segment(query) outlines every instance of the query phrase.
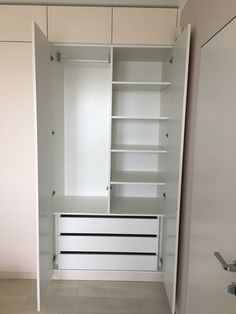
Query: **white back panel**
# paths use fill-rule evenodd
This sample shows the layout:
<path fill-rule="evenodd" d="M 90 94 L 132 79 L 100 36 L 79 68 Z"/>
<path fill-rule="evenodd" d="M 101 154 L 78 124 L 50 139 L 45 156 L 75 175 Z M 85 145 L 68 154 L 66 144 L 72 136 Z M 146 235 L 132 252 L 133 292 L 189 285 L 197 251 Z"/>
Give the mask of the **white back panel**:
<path fill-rule="evenodd" d="M 177 269 L 178 247 L 178 233 L 179 225 L 180 205 L 181 189 L 182 171 L 183 151 L 184 137 L 185 115 L 187 88 L 188 67 L 189 57 L 190 35 L 190 25 L 188 25 L 183 32 L 181 36 L 176 42 L 173 49 L 172 79 L 171 80 L 172 84 L 168 89 L 166 97 L 170 101 L 169 108 L 169 112 L 168 131 L 169 135 L 168 140 L 168 149 L 165 180 L 167 184 L 166 197 L 167 197 L 166 206 L 166 214 L 164 218 L 163 231 L 163 263 L 164 261 L 163 274 L 164 282 L 168 298 L 173 314 L 175 313 L 175 303 L 176 289 Z"/>
<path fill-rule="evenodd" d="M 40 309 L 40 304 L 47 289 L 51 276 L 53 260 L 53 228 L 52 205 L 53 175 L 52 177 L 52 138 L 51 134 L 52 120 L 52 96 L 51 98 L 52 88 L 51 82 L 52 76 L 52 67 L 50 59 L 50 45 L 43 33 L 42 33 L 35 23 L 33 26 L 33 61 L 35 96 L 35 105 L 37 113 L 37 130 L 38 152 L 38 193 L 39 197 L 38 202 L 38 206 L 37 229 L 38 233 L 37 264 L 37 308 Z"/>
<path fill-rule="evenodd" d="M 64 73 L 65 89 L 65 186 L 65 191 L 66 195 L 94 196 L 107 196 L 106 192 L 108 173 L 108 165 L 109 136 L 110 98 L 111 88 L 110 73 L 111 69 L 109 64 L 97 64 L 85 63 L 81 64 L 69 63 L 65 63 Z"/>

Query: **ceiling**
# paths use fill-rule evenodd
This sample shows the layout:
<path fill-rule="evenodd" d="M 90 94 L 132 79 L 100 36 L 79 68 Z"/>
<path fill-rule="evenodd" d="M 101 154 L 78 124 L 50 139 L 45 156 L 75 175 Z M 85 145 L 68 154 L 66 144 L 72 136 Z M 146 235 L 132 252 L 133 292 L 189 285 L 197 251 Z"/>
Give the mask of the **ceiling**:
<path fill-rule="evenodd" d="M 0 0 L 0 3 L 19 4 L 30 4 L 28 3 L 37 4 L 65 4 L 70 5 L 74 4 L 81 5 L 94 5 L 115 6 L 138 6 L 165 7 L 176 7 L 181 6 L 188 0 Z"/>

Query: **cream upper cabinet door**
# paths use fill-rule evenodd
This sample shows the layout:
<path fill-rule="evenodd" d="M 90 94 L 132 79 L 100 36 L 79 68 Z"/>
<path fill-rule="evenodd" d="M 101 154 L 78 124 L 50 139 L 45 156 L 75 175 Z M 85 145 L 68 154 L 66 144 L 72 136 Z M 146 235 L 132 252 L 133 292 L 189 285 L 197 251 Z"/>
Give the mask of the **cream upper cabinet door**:
<path fill-rule="evenodd" d="M 111 44 L 111 28 L 112 12 L 112 8 L 106 7 L 81 7 L 49 6 L 48 11 L 48 24 L 49 40 L 53 42 L 80 43 L 105 44 Z"/>
<path fill-rule="evenodd" d="M 0 5 L 0 41 L 32 41 L 32 21 L 35 21 L 40 27 L 45 34 L 47 34 L 47 21 L 46 6 L 38 6 L 16 5 Z"/>
<path fill-rule="evenodd" d="M 177 9 L 153 8 L 113 8 L 113 38 L 112 40 L 113 44 L 123 44 L 164 45 L 173 45 L 175 38 L 175 31 L 177 24 Z"/>

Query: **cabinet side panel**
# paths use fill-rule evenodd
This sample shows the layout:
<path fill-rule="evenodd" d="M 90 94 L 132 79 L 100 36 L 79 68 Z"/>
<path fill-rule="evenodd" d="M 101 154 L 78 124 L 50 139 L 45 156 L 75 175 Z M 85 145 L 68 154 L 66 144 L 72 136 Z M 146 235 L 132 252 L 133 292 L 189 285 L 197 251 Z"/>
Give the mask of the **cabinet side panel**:
<path fill-rule="evenodd" d="M 44 6 L 10 5 L 0 5 L 0 41 L 32 41 L 32 35 L 31 31 L 32 21 L 36 22 L 42 30 L 45 35 L 47 35 L 46 7 Z"/>

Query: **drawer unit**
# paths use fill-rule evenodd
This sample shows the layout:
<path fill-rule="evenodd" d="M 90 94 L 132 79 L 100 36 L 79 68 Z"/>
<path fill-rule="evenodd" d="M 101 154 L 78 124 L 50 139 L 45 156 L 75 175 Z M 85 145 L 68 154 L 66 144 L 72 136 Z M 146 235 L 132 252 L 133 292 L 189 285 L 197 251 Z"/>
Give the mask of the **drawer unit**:
<path fill-rule="evenodd" d="M 58 218 L 56 239 L 57 243 L 58 269 L 63 269 L 67 270 L 71 269 L 92 270 L 122 270 L 145 271 L 157 271 L 158 267 L 159 239 L 159 222 L 160 218 L 156 216 L 149 217 L 143 216 L 120 216 L 96 215 L 90 216 L 84 215 L 62 214 L 57 217 Z"/>
<path fill-rule="evenodd" d="M 143 237 L 111 236 L 59 236 L 59 251 L 62 252 L 97 252 L 125 252 L 148 253 L 153 253 L 157 254 L 158 246 L 158 240 L 157 236 L 147 237 Z"/>
<path fill-rule="evenodd" d="M 124 255 L 88 254 L 60 254 L 58 258 L 59 264 L 59 269 L 74 270 L 108 270 L 113 270 L 120 271 L 124 270 L 129 271 L 157 271 L 157 256 L 153 255 L 154 256 L 138 255 L 140 256 L 132 255 Z"/>
<path fill-rule="evenodd" d="M 127 216 L 129 217 L 121 216 L 103 216 L 97 217 L 91 216 L 91 217 L 76 215 L 62 215 L 59 219 L 59 233 L 90 233 L 94 234 L 98 233 L 121 234 L 157 234 L 159 226 L 159 220 L 155 217 L 135 217 Z"/>

